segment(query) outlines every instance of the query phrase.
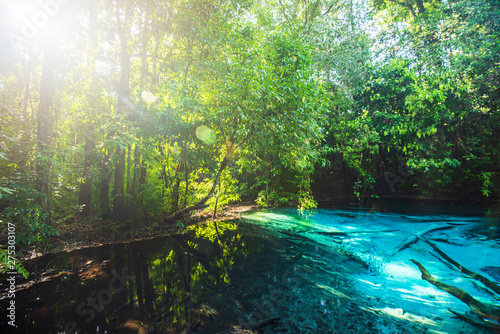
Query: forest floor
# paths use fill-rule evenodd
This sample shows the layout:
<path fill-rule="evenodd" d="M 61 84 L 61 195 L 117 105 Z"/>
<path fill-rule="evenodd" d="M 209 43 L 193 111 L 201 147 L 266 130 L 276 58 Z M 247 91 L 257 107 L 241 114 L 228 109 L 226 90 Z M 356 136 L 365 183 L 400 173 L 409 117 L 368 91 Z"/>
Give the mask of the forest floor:
<path fill-rule="evenodd" d="M 183 226 L 152 220 L 148 223 L 139 223 L 122 220 L 110 219 L 96 219 L 76 218 L 64 221 L 56 224 L 55 229 L 59 232 L 59 236 L 53 236 L 49 238 L 50 242 L 49 246 L 39 247 L 32 247 L 27 250 L 22 260 L 26 260 L 35 258 L 45 254 L 63 251 L 68 251 L 90 247 L 96 247 L 109 244 L 151 239 L 153 238 L 175 234 L 184 227 L 206 221 L 211 221 L 213 213 L 201 210 L 195 212 L 182 222 Z M 217 212 L 216 219 L 218 221 L 237 219 L 241 217 L 241 213 L 256 210 L 257 206 L 252 203 L 239 203 L 227 205 Z"/>

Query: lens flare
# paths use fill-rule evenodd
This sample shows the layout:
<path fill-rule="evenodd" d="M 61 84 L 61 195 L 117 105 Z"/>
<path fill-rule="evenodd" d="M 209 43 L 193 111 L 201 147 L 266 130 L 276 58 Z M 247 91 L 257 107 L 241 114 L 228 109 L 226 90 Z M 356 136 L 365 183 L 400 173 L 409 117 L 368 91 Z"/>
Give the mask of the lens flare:
<path fill-rule="evenodd" d="M 204 125 L 202 125 L 197 128 L 195 132 L 196 137 L 200 140 L 207 144 L 211 145 L 211 144 L 215 143 L 216 139 L 216 135 L 214 131 Z"/>
<path fill-rule="evenodd" d="M 155 95 L 148 91 L 143 91 L 141 94 L 142 99 L 149 103 L 153 103 L 157 100 L 156 99 Z"/>

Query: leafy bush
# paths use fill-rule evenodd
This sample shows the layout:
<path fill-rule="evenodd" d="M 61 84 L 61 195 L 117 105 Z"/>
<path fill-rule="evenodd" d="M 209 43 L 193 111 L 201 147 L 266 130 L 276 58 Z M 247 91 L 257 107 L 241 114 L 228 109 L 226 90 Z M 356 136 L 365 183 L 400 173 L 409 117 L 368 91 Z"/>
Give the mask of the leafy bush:
<path fill-rule="evenodd" d="M 0 219 L 11 223 L 16 226 L 16 242 L 20 245 L 34 245 L 37 247 L 41 247 L 50 245 L 50 241 L 49 237 L 60 234 L 57 230 L 47 224 L 48 215 L 36 202 L 36 198 L 40 194 L 27 183 L 10 183 L 8 187 L 2 186 L 2 202 L 4 209 L 0 214 Z M 4 189 L 10 189 L 7 191 Z"/>

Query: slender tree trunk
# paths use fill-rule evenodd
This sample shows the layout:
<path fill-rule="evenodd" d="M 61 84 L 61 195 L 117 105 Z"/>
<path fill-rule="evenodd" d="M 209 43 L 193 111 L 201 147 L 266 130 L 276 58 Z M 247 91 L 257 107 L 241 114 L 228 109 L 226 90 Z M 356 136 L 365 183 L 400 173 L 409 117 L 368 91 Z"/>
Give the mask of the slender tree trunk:
<path fill-rule="evenodd" d="M 120 23 L 119 32 L 120 44 L 121 48 L 120 55 L 120 79 L 118 93 L 118 112 L 123 118 L 129 115 L 130 86 L 130 78 L 131 68 L 130 55 L 127 46 L 130 32 L 129 21 L 133 13 L 133 4 L 127 3 L 125 22 Z M 115 174 L 113 193 L 113 215 L 118 218 L 124 218 L 127 214 L 124 201 L 125 189 L 125 166 L 126 154 L 125 150 L 118 147 L 116 151 L 118 158 L 115 169 Z M 119 13 L 118 2 L 117 3 L 117 14 L 118 22 L 121 22 Z"/>
<path fill-rule="evenodd" d="M 84 178 L 79 190 L 78 202 L 83 208 L 81 214 L 83 216 L 89 216 L 91 213 L 92 189 L 92 181 L 90 177 L 90 170 L 95 162 L 94 152 L 95 147 L 94 128 L 92 125 L 86 124 L 87 130 L 85 134 L 84 165 L 82 177 Z M 94 89 L 96 84 L 95 61 L 95 57 L 98 47 L 97 33 L 98 21 L 98 15 L 97 0 L 91 0 L 88 2 L 89 8 L 89 37 L 90 41 L 88 55 L 89 53 L 89 67 L 91 71 L 90 90 Z M 91 109 L 95 106 L 94 98 L 90 94 L 86 101 Z"/>
<path fill-rule="evenodd" d="M 160 156 L 160 160 L 162 168 L 161 170 L 161 174 L 163 183 L 162 192 L 162 197 L 164 197 L 165 190 L 167 190 L 169 185 L 168 176 L 166 168 L 166 164 L 168 164 L 168 160 L 169 156 L 167 154 L 166 161 L 165 160 L 165 154 L 164 152 L 161 141 L 158 145 Z"/>
<path fill-rule="evenodd" d="M 125 150 L 118 147 L 117 152 L 118 157 L 116 163 L 114 176 L 113 199 L 113 216 L 117 218 L 123 218 L 126 214 L 125 210 L 124 193 L 125 171 Z"/>
<path fill-rule="evenodd" d="M 127 149 L 126 173 L 126 187 L 125 192 L 130 195 L 131 193 L 131 184 L 132 180 L 131 173 L 131 164 L 132 166 L 131 160 L 132 148 L 131 144 L 128 144 Z M 130 197 L 127 197 L 125 201 L 126 203 L 126 207 L 129 208 L 131 203 Z"/>
<path fill-rule="evenodd" d="M 178 213 L 179 209 L 180 185 L 181 179 L 182 168 L 185 163 L 186 151 L 186 147 L 184 141 L 182 145 L 181 153 L 178 164 L 175 171 L 175 182 L 173 186 L 172 193 L 172 211 Z"/>
<path fill-rule="evenodd" d="M 182 161 L 182 155 L 175 171 L 175 182 L 173 186 L 172 193 L 172 212 L 176 212 L 179 211 L 179 190 L 181 179 L 180 180 L 180 175 L 182 167 L 183 162 Z"/>
<path fill-rule="evenodd" d="M 187 161 L 184 163 L 185 175 L 185 191 L 183 203 L 183 207 L 185 207 L 187 206 L 187 202 L 189 190 L 189 171 Z"/>
<path fill-rule="evenodd" d="M 173 221 L 179 219 L 184 218 L 186 214 L 192 211 L 204 208 L 206 207 L 205 203 L 212 197 L 215 190 L 219 182 L 221 174 L 227 166 L 229 162 L 229 155 L 232 153 L 228 153 L 224 158 L 220 166 L 217 174 L 213 182 L 212 187 L 208 194 L 197 203 L 189 206 L 165 218 L 165 221 Z"/>
<path fill-rule="evenodd" d="M 142 193 L 146 186 L 147 174 L 147 169 L 145 164 L 144 157 L 143 157 L 141 161 L 140 168 L 138 184 L 139 193 Z M 139 220 L 144 220 L 145 218 L 144 205 L 142 195 L 138 197 L 137 212 L 137 216 Z"/>
<path fill-rule="evenodd" d="M 53 101 L 55 93 L 55 72 L 56 72 L 58 48 L 56 41 L 51 41 L 47 38 L 44 49 L 44 55 L 42 67 L 42 71 L 39 108 L 37 116 L 37 152 L 39 156 L 38 163 L 36 168 L 37 176 L 37 190 L 40 194 L 39 203 L 46 213 L 50 215 L 51 203 L 51 187 L 50 182 L 52 153 L 49 152 L 51 148 L 54 123 L 54 115 Z"/>
<path fill-rule="evenodd" d="M 134 148 L 134 152 L 133 177 L 132 185 L 131 194 L 134 198 L 137 197 L 138 193 L 138 189 L 140 174 L 140 159 L 141 155 L 140 151 L 139 144 L 136 144 Z"/>
<path fill-rule="evenodd" d="M 100 198 L 100 209 L 102 217 L 107 217 L 109 213 L 109 188 L 110 180 L 111 176 L 109 168 L 110 159 L 107 151 L 102 158 L 101 162 L 99 167 L 101 174 L 99 185 Z"/>
<path fill-rule="evenodd" d="M 79 204 L 83 206 L 82 213 L 81 211 L 82 216 L 89 216 L 91 213 L 91 207 L 92 191 L 90 175 L 90 170 L 93 165 L 94 161 L 93 156 L 93 151 L 95 148 L 95 141 L 93 137 L 93 130 L 91 127 L 86 134 L 85 144 L 84 167 L 82 175 L 84 179 L 80 186 L 79 195 L 78 200 Z"/>

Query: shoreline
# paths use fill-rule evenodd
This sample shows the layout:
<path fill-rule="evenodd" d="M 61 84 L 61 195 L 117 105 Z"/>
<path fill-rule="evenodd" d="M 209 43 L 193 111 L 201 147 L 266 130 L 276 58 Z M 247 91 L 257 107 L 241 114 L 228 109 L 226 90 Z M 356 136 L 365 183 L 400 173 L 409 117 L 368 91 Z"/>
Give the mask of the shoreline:
<path fill-rule="evenodd" d="M 70 252 L 76 250 L 114 244 L 146 240 L 162 237 L 182 232 L 182 229 L 188 226 L 216 221 L 222 221 L 240 219 L 243 212 L 248 212 L 258 209 L 257 204 L 245 203 L 227 204 L 217 212 L 216 219 L 213 219 L 211 213 L 196 211 L 185 220 L 183 228 L 173 224 L 166 224 L 154 222 L 149 226 L 142 226 L 142 223 L 122 221 L 110 219 L 101 219 L 92 221 L 83 219 L 69 222 L 65 222 L 55 228 L 60 232 L 59 236 L 51 237 L 52 247 L 36 251 L 35 247 L 30 247 L 22 258 L 19 259 L 21 263 L 41 257 L 45 255 L 63 252 Z M 71 230 L 77 226 L 78 231 Z"/>

